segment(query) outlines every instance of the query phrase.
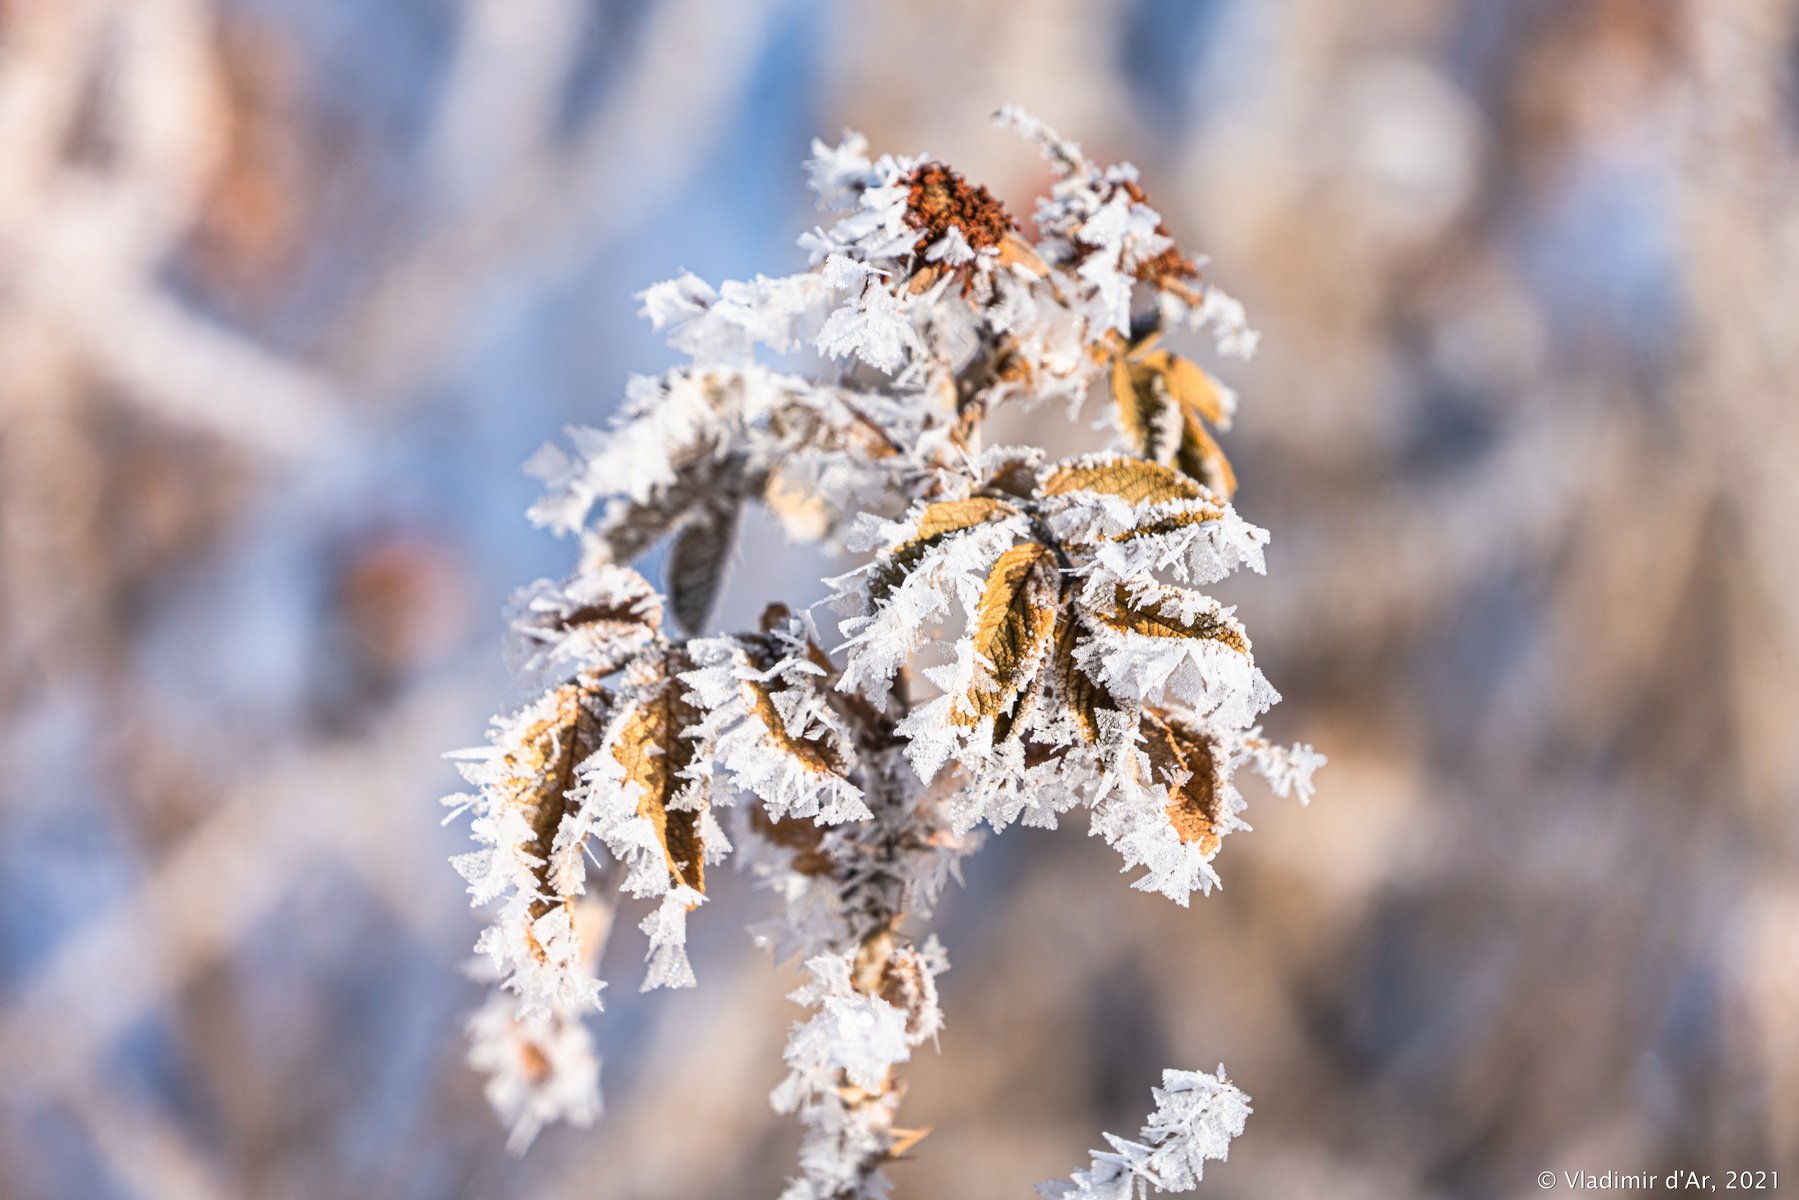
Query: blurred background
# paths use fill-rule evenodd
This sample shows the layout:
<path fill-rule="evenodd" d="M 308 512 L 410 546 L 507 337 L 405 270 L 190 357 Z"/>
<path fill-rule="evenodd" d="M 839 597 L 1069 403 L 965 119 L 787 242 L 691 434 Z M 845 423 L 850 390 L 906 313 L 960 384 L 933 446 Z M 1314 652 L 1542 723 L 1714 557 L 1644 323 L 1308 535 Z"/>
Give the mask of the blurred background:
<path fill-rule="evenodd" d="M 601 1040 L 609 1114 L 594 1131 L 553 1130 L 514 1161 L 461 1058 L 472 916 L 446 859 L 467 833 L 438 825 L 445 750 L 474 743 L 509 690 L 497 650 L 502 600 L 518 584 L 567 569 L 573 550 L 526 524 L 525 456 L 567 423 L 603 421 L 628 375 L 673 361 L 634 315 L 633 292 L 684 267 L 710 279 L 800 268 L 793 239 L 812 223 L 800 165 L 812 137 L 860 127 L 879 150 L 932 152 L 993 185 L 1021 217 L 1047 177 L 1030 151 L 986 122 L 999 102 L 1021 102 L 1103 158 L 1135 160 L 1167 222 L 1265 331 L 1258 360 L 1219 368 L 1246 400 L 1228 447 L 1244 480 L 1239 508 L 1275 533 L 1268 575 L 1229 588 L 1285 701 L 1268 729 L 1331 755 L 1308 812 L 1247 785 L 1256 832 L 1229 840 L 1221 892 L 1187 910 L 1129 890 L 1110 851 L 1078 828 L 995 839 L 942 909 L 948 1032 L 913 1067 L 904 1118 L 938 1129 L 895 1174 L 899 1198 L 1014 1196 L 1077 1165 L 1103 1129 L 1135 1131 L 1161 1067 L 1227 1065 L 1258 1111 L 1204 1190 L 1213 1197 L 1489 1197 L 1535 1195 L 1538 1171 L 1784 1169 L 1799 1187 L 1799 404 L 1799 6 L 1789 0 L 855 0 L 0 0 L 0 1195 L 12 1198 L 527 1197 L 638 1200 L 773 1196 L 798 1139 L 768 1108 L 795 979 L 754 952 L 742 928 L 764 901 L 734 877 L 695 922 L 699 990 L 641 997 L 632 938 L 614 941 Z M 815 600 L 823 565 L 752 523 L 721 620 L 741 624 L 770 599 Z"/>

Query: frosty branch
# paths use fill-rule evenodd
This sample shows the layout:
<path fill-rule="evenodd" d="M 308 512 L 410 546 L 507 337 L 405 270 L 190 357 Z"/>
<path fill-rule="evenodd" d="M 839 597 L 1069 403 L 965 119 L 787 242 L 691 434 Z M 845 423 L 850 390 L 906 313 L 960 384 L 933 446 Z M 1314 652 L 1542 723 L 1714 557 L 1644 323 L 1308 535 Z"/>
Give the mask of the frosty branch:
<path fill-rule="evenodd" d="M 1203 331 L 1226 356 L 1254 351 L 1242 310 L 1179 251 L 1128 166 L 1101 168 L 1029 116 L 1007 109 L 999 118 L 1043 146 L 1057 177 L 1029 236 L 986 190 L 931 160 L 870 156 L 860 136 L 815 149 L 809 179 L 832 223 L 803 237 L 809 270 L 712 286 L 688 274 L 642 293 L 644 313 L 691 362 L 659 376 L 633 379 L 623 413 L 607 430 L 578 429 L 532 462 L 548 487 L 532 518 L 581 543 L 573 575 L 524 590 L 511 617 L 514 660 L 540 698 L 495 722 L 489 746 L 462 754 L 476 849 L 456 862 L 492 921 L 478 943 L 497 993 L 472 1021 L 473 1058 L 520 1147 L 548 1120 L 590 1121 L 599 1111 L 597 1063 L 584 1018 L 601 1007 L 596 963 L 611 909 L 607 889 L 649 901 L 646 989 L 694 984 L 684 946 L 687 918 L 707 900 L 707 871 L 734 853 L 776 901 L 758 935 L 806 969 L 775 1108 L 799 1116 L 805 1136 L 788 1200 L 885 1196 L 884 1168 L 919 1136 L 898 1126 L 899 1066 L 941 1027 L 935 981 L 948 959 L 927 926 L 936 900 L 984 835 L 1016 823 L 1050 829 L 1077 807 L 1147 889 L 1182 903 L 1218 882 L 1212 862 L 1245 807 L 1232 776 L 1244 764 L 1304 799 L 1321 755 L 1264 741 L 1254 722 L 1277 700 L 1234 613 L 1200 590 L 1243 566 L 1261 573 L 1267 535 L 1233 510 L 1234 475 L 1213 434 L 1229 425 L 1236 398 L 1199 365 L 1162 345 L 1165 333 Z M 765 504 L 791 535 L 864 560 L 831 583 L 842 642 L 829 652 L 813 614 L 772 604 L 755 631 L 706 633 L 744 505 Z M 1075 417 L 1100 392 L 1113 448 L 1057 462 L 1033 446 L 985 446 L 984 422 L 1005 405 L 1055 406 Z M 1183 1175 L 1099 1161 L 1056 1194 L 1126 1196 L 1143 1181 L 1196 1181 L 1201 1158 L 1222 1156 L 1225 1135 Z M 628 564 L 667 538 L 666 599 Z M 1212 1077 L 1171 1072 L 1164 1091 L 1187 1096 L 1203 1081 Z M 761 360 L 811 361 L 809 373 L 783 373 Z"/>

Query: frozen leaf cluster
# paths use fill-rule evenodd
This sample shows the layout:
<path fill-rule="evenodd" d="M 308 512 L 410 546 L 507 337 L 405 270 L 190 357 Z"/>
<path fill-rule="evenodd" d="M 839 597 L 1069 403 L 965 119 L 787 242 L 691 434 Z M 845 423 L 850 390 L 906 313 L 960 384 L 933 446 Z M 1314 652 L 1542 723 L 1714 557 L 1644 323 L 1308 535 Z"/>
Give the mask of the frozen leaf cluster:
<path fill-rule="evenodd" d="M 510 610 L 509 656 L 535 697 L 494 722 L 487 746 L 460 754 L 474 849 L 455 861 L 490 920 L 476 946 L 498 993 L 471 1022 L 472 1058 L 520 1145 L 551 1120 L 589 1121 L 599 1112 L 598 1062 L 584 1021 L 600 1008 L 599 945 L 620 903 L 640 905 L 645 989 L 694 985 L 687 922 L 707 918 L 709 876 L 734 860 L 772 901 L 755 937 L 806 966 L 775 1104 L 806 1130 L 789 1200 L 885 1196 L 885 1168 L 922 1136 L 896 1124 L 900 1067 L 942 1027 L 936 982 L 948 959 L 927 925 L 937 899 L 985 838 L 1016 824 L 1050 830 L 1075 813 L 1117 853 L 1137 886 L 1183 903 L 1219 883 L 1213 863 L 1227 835 L 1247 828 L 1235 774 L 1243 766 L 1305 800 L 1321 755 L 1266 742 L 1257 723 L 1279 698 L 1257 664 L 1245 624 L 1205 590 L 1240 569 L 1262 573 L 1268 535 L 1235 511 L 1236 477 L 1219 444 L 1238 398 L 1168 338 L 1203 330 L 1224 355 L 1254 350 L 1242 310 L 1183 254 L 1129 166 L 1101 167 L 1035 120 L 1008 109 L 1000 119 L 1043 145 L 1056 177 L 1028 232 L 989 191 L 929 157 L 873 157 L 859 136 L 816 148 L 807 172 L 825 221 L 800 239 L 809 262 L 794 274 L 714 284 L 686 274 L 643 291 L 642 312 L 687 361 L 660 375 L 634 378 L 610 427 L 574 429 L 529 464 L 546 486 L 531 518 L 580 544 L 574 571 L 521 590 Z M 789 534 L 851 559 L 830 584 L 837 625 L 775 602 L 753 630 L 711 629 L 745 507 L 760 504 Z M 1183 1188 L 1248 1108 L 1222 1080 L 1170 1072 L 1142 1144 L 1120 1142 L 1069 1188 L 1143 1182 Z M 985 419 L 1003 406 L 1043 406 L 1075 416 L 1095 401 L 1108 445 L 1059 461 L 1033 446 L 985 446 Z M 631 565 L 654 546 L 668 547 L 661 589 Z"/>

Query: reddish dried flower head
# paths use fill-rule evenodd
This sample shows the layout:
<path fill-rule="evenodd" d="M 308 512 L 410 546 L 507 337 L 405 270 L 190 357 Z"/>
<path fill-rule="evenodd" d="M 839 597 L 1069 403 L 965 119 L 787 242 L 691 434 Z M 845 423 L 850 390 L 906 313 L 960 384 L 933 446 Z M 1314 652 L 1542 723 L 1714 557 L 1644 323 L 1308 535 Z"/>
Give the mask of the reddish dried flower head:
<path fill-rule="evenodd" d="M 977 250 L 994 246 L 1017 227 L 1003 205 L 983 186 L 970 183 L 955 171 L 939 163 L 927 163 L 916 169 L 908 179 L 909 193 L 906 218 L 910 225 L 921 230 L 919 245 L 927 247 L 945 235 L 952 226 L 958 228 L 971 247 Z"/>

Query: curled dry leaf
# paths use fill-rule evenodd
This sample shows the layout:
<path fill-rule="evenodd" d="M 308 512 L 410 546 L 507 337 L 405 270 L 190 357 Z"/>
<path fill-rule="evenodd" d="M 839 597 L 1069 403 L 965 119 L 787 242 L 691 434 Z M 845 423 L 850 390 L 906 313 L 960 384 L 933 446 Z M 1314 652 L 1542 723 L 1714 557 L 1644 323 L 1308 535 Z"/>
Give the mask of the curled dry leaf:
<path fill-rule="evenodd" d="M 1213 742 L 1203 733 L 1152 713 L 1146 713 L 1143 723 L 1144 747 L 1158 782 L 1168 787 L 1169 801 L 1165 811 L 1181 842 L 1197 844 L 1205 855 L 1217 851 L 1220 841 L 1218 827 L 1221 784 Z"/>
<path fill-rule="evenodd" d="M 988 716 L 996 721 L 995 740 L 1004 737 L 997 725 L 1008 715 L 1035 675 L 1054 632 L 1059 584 L 1055 552 L 1040 543 L 1028 542 L 1009 549 L 998 558 L 987 577 L 972 631 L 974 650 L 984 664 L 984 676 L 978 677 L 967 695 L 968 707 L 955 710 L 954 719 L 971 725 Z"/>
<path fill-rule="evenodd" d="M 984 833 L 1021 825 L 1050 829 L 1076 808 L 1141 878 L 1133 884 L 1184 904 L 1219 881 L 1210 860 L 1244 804 L 1231 773 L 1242 763 L 1304 798 L 1320 755 L 1266 745 L 1253 723 L 1276 699 L 1233 615 L 1197 589 L 1244 567 L 1262 571 L 1265 535 L 1231 507 L 1235 479 L 1212 433 L 1232 418 L 1235 397 L 1199 366 L 1160 345 L 1179 326 L 1238 354 L 1254 344 L 1239 305 L 1199 279 L 1127 165 L 1106 168 L 1029 116 L 1008 109 L 1001 118 L 1044 148 L 1057 179 L 1027 234 L 986 189 L 928 158 L 872 157 L 859 135 L 816 150 L 808 171 L 828 219 L 801 238 L 811 264 L 796 273 L 711 284 L 687 273 L 643 292 L 644 313 L 691 362 L 631 383 L 619 418 L 533 460 L 549 486 L 532 519 L 582 540 L 579 571 L 522 592 L 512 648 L 542 694 L 463 759 L 477 850 L 456 859 L 477 905 L 504 900 L 479 943 L 518 1002 L 494 1009 L 501 1033 L 530 1022 L 524 1053 L 477 1051 L 472 1060 L 497 1077 L 520 1139 L 551 1118 L 586 1120 L 598 1107 L 597 1071 L 580 1022 L 600 997 L 569 898 L 584 890 L 588 855 L 609 854 L 618 890 L 660 901 L 639 927 L 650 939 L 646 988 L 693 985 L 686 922 L 707 900 L 704 869 L 732 851 L 716 808 L 736 806 L 749 869 L 778 909 L 757 937 L 802 959 L 806 982 L 792 997 L 812 1011 L 790 1031 L 774 1105 L 806 1126 L 792 1197 L 886 1196 L 884 1170 L 920 1136 L 896 1122 L 902 1064 L 942 1027 L 935 980 L 948 958 L 919 927 Z M 856 514 L 880 541 L 875 559 L 833 579 L 842 643 L 825 654 L 810 614 L 771 608 L 759 631 L 695 636 L 715 610 L 743 503 L 761 502 L 791 536 L 854 549 Z M 1056 1195 L 1185 1190 L 1238 1130 L 1248 1107 L 1223 1078 L 1171 1072 L 1140 1145 L 1121 1141 Z M 1009 404 L 1073 411 L 1108 383 L 1126 451 L 1049 464 L 1037 446 L 982 449 L 987 418 Z M 661 627 L 661 601 L 627 563 L 672 534 L 667 602 L 679 635 Z M 615 698 L 597 684 L 622 671 Z"/>
<path fill-rule="evenodd" d="M 574 899 L 551 878 L 554 842 L 563 820 L 576 804 L 570 797 L 577 784 L 577 769 L 602 743 L 606 700 L 602 692 L 571 681 L 553 691 L 553 702 L 541 719 L 525 730 L 505 755 L 505 775 L 513 792 L 513 801 L 528 812 L 533 837 L 527 852 L 541 863 L 536 869 L 540 894 L 529 910 L 534 921 L 559 905 L 568 906 Z"/>
<path fill-rule="evenodd" d="M 1197 364 L 1161 349 L 1139 356 L 1119 354 L 1112 359 L 1111 388 L 1120 425 L 1138 453 L 1155 462 L 1176 464 L 1180 470 L 1227 500 L 1235 492 L 1235 474 L 1207 425 L 1223 427 L 1231 417 L 1227 391 Z"/>
<path fill-rule="evenodd" d="M 673 544 L 668 567 L 670 606 L 677 623 L 688 633 L 697 634 L 705 628 L 721 590 L 735 539 L 741 505 L 736 497 L 726 493 L 701 506 L 682 527 Z"/>
<path fill-rule="evenodd" d="M 695 744 L 687 731 L 697 724 L 701 716 L 686 699 L 684 690 L 675 677 L 680 665 L 671 663 L 662 680 L 648 695 L 631 703 L 620 717 L 620 727 L 612 750 L 627 779 L 639 785 L 638 812 L 652 822 L 665 856 L 672 886 L 685 886 L 704 893 L 703 837 L 701 831 L 701 808 L 697 797 L 684 797 L 685 780 L 682 773 L 694 762 Z M 680 802 L 685 798 L 697 801 L 685 805 Z"/>

